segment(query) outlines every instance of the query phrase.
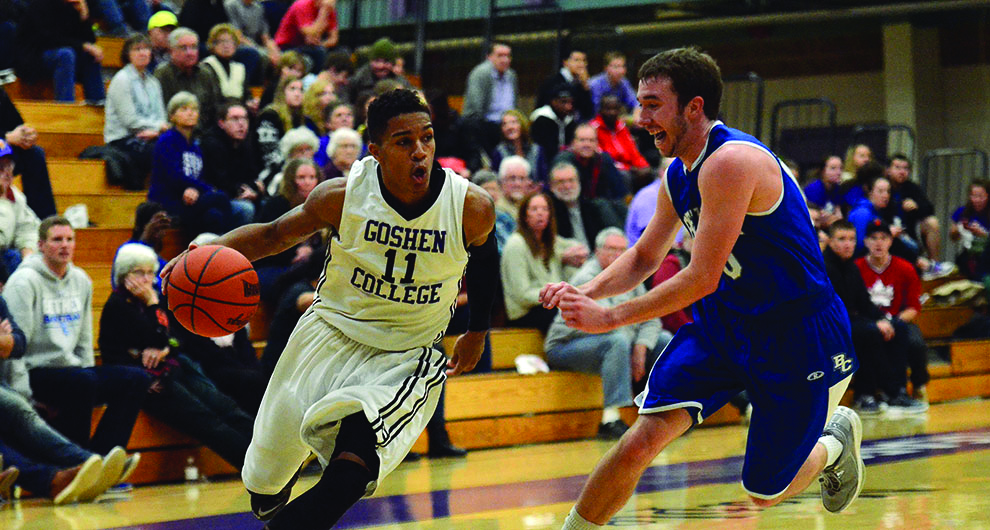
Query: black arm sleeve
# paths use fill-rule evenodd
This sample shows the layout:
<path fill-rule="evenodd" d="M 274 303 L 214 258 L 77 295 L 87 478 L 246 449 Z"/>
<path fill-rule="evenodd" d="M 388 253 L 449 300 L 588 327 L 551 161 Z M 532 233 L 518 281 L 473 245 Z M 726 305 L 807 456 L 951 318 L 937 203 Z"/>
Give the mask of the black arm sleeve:
<path fill-rule="evenodd" d="M 499 256 L 493 228 L 483 245 L 469 247 L 470 254 L 466 271 L 467 289 L 469 308 L 469 314 L 468 331 L 486 331 L 490 328 L 491 312 L 499 277 Z"/>

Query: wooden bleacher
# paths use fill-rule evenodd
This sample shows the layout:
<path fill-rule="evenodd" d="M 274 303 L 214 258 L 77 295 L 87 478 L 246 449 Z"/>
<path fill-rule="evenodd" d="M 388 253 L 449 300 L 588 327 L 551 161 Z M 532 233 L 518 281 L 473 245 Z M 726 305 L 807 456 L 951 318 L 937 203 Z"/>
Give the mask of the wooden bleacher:
<path fill-rule="evenodd" d="M 449 378 L 445 402 L 448 429 L 455 444 L 473 449 L 594 437 L 601 416 L 602 392 L 598 376 L 564 372 L 523 376 L 514 373 L 514 358 L 523 353 L 543 356 L 543 337 L 538 331 L 523 329 L 500 329 L 492 331 L 494 373 Z M 102 307 L 110 291 L 110 267 L 116 248 L 130 237 L 134 207 L 144 199 L 144 192 L 128 192 L 106 184 L 102 161 L 78 161 L 76 157 L 85 147 L 102 144 L 103 111 L 94 107 L 58 104 L 48 101 L 42 85 L 7 85 L 7 89 L 27 123 L 39 129 L 39 144 L 45 148 L 59 212 L 72 203 L 85 203 L 95 227 L 78 230 L 75 262 L 93 278 L 94 334 L 98 325 Z M 926 338 L 944 342 L 950 348 L 951 363 L 932 366 L 928 397 L 933 403 L 973 396 L 990 396 L 990 341 L 945 342 L 956 328 L 971 317 L 971 308 L 925 308 L 917 320 Z M 233 474 L 236 470 L 193 439 L 142 413 L 131 437 L 128 449 L 143 451 L 142 464 L 132 479 L 136 484 L 180 480 L 186 458 L 193 455 L 205 475 Z M 104 67 L 118 69 L 121 39 L 100 39 L 105 51 Z M 267 332 L 266 313 L 261 310 L 252 324 L 251 336 L 260 352 Z M 705 426 L 739 422 L 739 413 L 729 405 L 704 422 Z M 186 246 L 176 231 L 169 231 L 162 257 L 171 258 Z M 635 420 L 636 411 L 631 407 L 621 412 L 627 423 Z M 426 452 L 427 441 L 423 433 L 413 451 Z M 464 100 L 459 96 L 450 97 L 452 106 L 459 109 Z M 445 338 L 446 351 L 452 351 L 454 338 Z"/>

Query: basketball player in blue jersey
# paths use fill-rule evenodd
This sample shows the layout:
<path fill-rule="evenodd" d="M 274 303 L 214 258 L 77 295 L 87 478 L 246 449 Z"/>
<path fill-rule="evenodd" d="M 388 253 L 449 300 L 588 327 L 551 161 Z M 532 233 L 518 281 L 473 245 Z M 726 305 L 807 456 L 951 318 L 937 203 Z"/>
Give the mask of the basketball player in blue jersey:
<path fill-rule="evenodd" d="M 235 248 L 252 261 L 288 248 L 327 226 L 334 232 L 314 302 L 299 320 L 277 364 L 260 407 L 241 476 L 251 495 L 252 512 L 272 530 L 322 530 L 332 527 L 349 507 L 373 490 L 406 456 L 435 410 L 445 377 L 471 370 L 482 353 L 494 292 L 491 279 L 498 275 L 498 255 L 493 233 L 495 215 L 492 199 L 484 190 L 434 163 L 435 146 L 429 108 L 415 92 L 399 89 L 379 96 L 368 109 L 369 157 L 355 163 L 348 176 L 319 184 L 304 203 L 271 223 L 246 225 L 219 237 L 214 243 Z M 450 361 L 432 346 L 442 337 L 451 316 L 465 269 L 471 309 L 467 333 L 458 338 Z M 288 503 L 301 463 L 313 452 L 323 467 L 322 477 L 312 488 Z M 162 271 L 165 279 L 174 260 Z"/>
<path fill-rule="evenodd" d="M 658 194 L 656 211 L 641 239 L 594 279 L 576 288 L 564 282 L 547 285 L 540 294 L 545 307 L 558 306 L 567 325 L 589 332 L 598 333 L 664 315 L 693 304 L 694 323 L 683 326 L 654 364 L 645 391 L 636 398 L 641 413 L 633 426 L 597 465 L 563 527 L 568 530 L 597 528 L 607 523 L 630 497 L 642 473 L 666 445 L 727 403 L 737 393 L 746 389 L 753 406 L 741 483 L 756 505 L 767 508 L 803 491 L 816 477 L 820 477 L 822 501 L 829 511 L 839 512 L 857 497 L 865 476 L 860 451 L 862 425 L 853 410 L 837 406 L 857 366 L 846 312 L 828 280 L 818 243 L 801 190 L 785 165 L 759 141 L 716 120 L 722 89 L 720 70 L 711 57 L 691 47 L 662 52 L 646 62 L 639 71 L 640 125 L 651 133 L 662 156 L 677 157 L 668 169 Z M 607 310 L 593 301 L 627 291 L 655 272 L 669 249 L 680 221 L 695 238 L 689 266 L 644 295 Z"/>

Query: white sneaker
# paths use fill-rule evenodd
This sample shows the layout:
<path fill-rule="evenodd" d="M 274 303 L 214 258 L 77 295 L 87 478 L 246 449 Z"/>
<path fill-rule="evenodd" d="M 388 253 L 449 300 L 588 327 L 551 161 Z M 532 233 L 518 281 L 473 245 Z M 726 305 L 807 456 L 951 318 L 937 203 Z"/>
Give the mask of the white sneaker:
<path fill-rule="evenodd" d="M 862 439 L 862 424 L 860 418 L 853 410 L 843 406 L 838 406 L 823 433 L 833 436 L 843 445 L 842 451 L 834 463 L 824 469 L 820 478 L 823 505 L 829 512 L 839 513 L 855 500 L 861 491 L 865 480 L 865 465 L 859 453 Z"/>

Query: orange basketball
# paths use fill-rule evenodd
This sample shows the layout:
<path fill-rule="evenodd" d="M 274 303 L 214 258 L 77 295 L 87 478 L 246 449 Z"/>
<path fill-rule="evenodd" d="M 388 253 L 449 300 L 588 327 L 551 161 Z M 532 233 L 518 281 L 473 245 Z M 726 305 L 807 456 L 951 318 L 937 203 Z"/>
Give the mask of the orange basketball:
<path fill-rule="evenodd" d="M 169 308 L 180 323 L 187 329 L 201 336 L 218 337 L 233 333 L 246 325 L 256 310 L 260 297 L 260 289 L 258 277 L 250 262 L 236 250 L 218 245 L 205 245 L 188 252 L 176 264 L 167 279 L 164 290 Z"/>

